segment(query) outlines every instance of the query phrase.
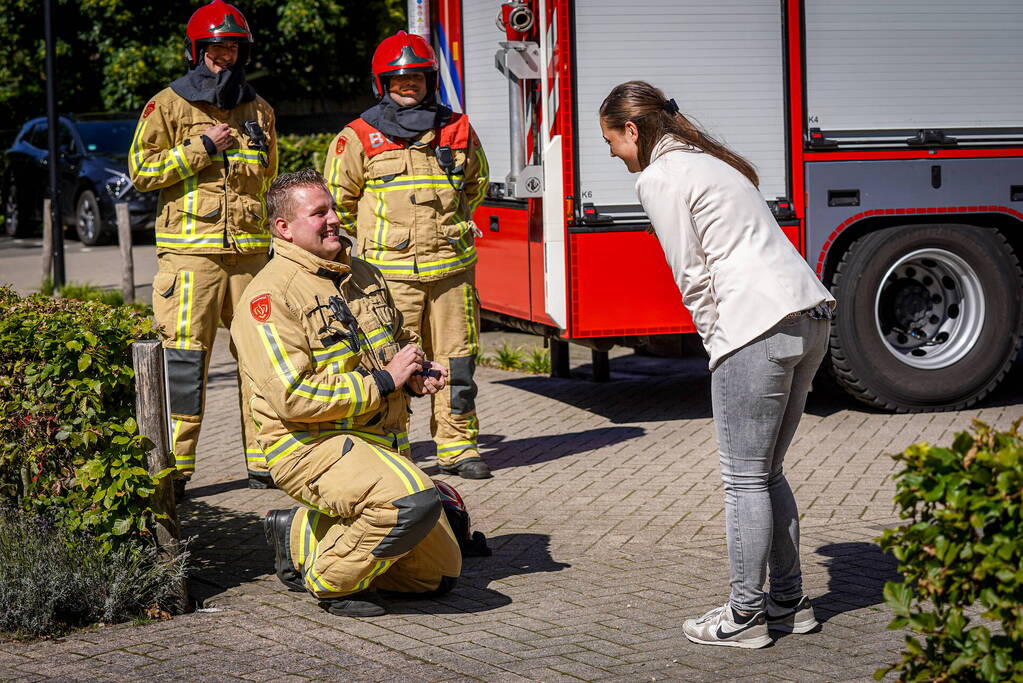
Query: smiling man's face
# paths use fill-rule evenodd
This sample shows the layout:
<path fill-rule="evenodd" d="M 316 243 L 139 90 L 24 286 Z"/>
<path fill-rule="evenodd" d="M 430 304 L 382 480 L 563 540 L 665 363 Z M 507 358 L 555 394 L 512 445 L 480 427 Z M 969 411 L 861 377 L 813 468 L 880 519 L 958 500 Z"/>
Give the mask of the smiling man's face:
<path fill-rule="evenodd" d="M 290 217 L 276 217 L 274 224 L 278 236 L 325 260 L 334 260 L 342 247 L 340 221 L 334 209 L 333 199 L 325 189 L 315 186 L 298 186 L 291 190 L 289 199 Z"/>

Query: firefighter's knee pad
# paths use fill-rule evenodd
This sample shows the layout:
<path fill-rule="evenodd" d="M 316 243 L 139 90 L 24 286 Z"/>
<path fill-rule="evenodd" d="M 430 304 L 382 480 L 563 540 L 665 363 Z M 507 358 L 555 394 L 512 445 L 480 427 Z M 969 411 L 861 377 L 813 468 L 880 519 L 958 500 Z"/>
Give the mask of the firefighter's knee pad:
<path fill-rule="evenodd" d="M 204 350 L 172 349 L 168 348 L 164 350 L 166 362 L 170 411 L 173 415 L 190 416 L 199 416 L 202 412 L 202 395 L 204 379 Z"/>
<path fill-rule="evenodd" d="M 451 412 L 456 415 L 463 415 L 475 411 L 475 398 L 477 394 L 477 387 L 474 380 L 475 356 L 465 356 L 463 357 L 452 357 L 448 359 L 449 365 L 449 379 Z"/>
<path fill-rule="evenodd" d="M 392 505 L 398 509 L 397 521 L 388 534 L 373 551 L 373 555 L 380 558 L 399 556 L 408 553 L 427 536 L 437 523 L 443 507 L 435 488 L 430 488 L 393 501 Z"/>

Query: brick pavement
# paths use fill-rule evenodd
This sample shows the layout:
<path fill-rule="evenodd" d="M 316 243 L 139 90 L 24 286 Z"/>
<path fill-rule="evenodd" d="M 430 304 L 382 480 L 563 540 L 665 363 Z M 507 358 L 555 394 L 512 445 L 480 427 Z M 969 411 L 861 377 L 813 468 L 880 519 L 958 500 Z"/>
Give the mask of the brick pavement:
<path fill-rule="evenodd" d="M 494 480 L 454 482 L 471 508 L 474 526 L 488 535 L 494 556 L 467 560 L 457 590 L 440 600 L 392 603 L 389 615 L 371 619 L 343 619 L 324 613 L 308 597 L 287 592 L 271 573 L 271 553 L 262 537 L 261 518 L 267 509 L 291 504 L 279 491 L 250 491 L 244 487 L 233 363 L 222 330 L 213 359 L 208 413 L 200 442 L 198 470 L 181 513 L 196 565 L 189 588 L 204 609 L 163 622 L 98 628 L 55 641 L 0 644 L 0 680 L 107 679 L 434 681 L 869 680 L 874 669 L 895 659 L 903 634 L 885 630 L 890 617 L 881 597 L 882 583 L 895 577 L 894 564 L 872 541 L 896 519 L 891 503 L 893 462 L 883 455 L 919 440 L 946 443 L 975 416 L 1001 428 L 1023 413 L 1023 373 L 1019 369 L 981 408 L 960 412 L 896 416 L 874 413 L 822 387 L 813 394 L 787 460 L 788 476 L 801 507 L 804 580 L 824 627 L 818 633 L 783 637 L 762 651 L 692 646 L 680 633 L 681 620 L 723 603 L 727 586 L 722 505 L 710 415 L 708 375 L 698 360 L 665 361 L 626 355 L 613 359 L 611 384 L 588 382 L 588 367 L 576 367 L 577 377 L 556 380 L 484 368 L 479 371 L 482 444 L 496 474 Z M 413 415 L 413 454 L 428 473 L 437 474 L 422 407 Z"/>

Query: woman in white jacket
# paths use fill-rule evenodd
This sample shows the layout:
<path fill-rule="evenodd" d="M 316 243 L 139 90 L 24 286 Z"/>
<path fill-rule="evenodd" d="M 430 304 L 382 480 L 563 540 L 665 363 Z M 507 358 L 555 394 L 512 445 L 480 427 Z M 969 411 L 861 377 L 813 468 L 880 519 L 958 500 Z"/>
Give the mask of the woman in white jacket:
<path fill-rule="evenodd" d="M 757 174 L 748 162 L 695 127 L 659 89 L 635 80 L 615 87 L 600 107 L 600 125 L 613 156 L 620 158 L 631 172 L 641 172 L 635 188 L 710 357 L 712 402 L 725 494 L 726 530 L 731 579 L 730 602 L 682 625 L 688 639 L 703 644 L 756 648 L 771 644 L 770 630 L 802 634 L 817 627 L 812 605 L 801 589 L 798 509 L 783 470 L 784 455 L 798 426 L 812 379 L 825 353 L 835 301 L 782 232 L 757 188 Z M 762 590 L 769 570 L 769 592 Z"/>

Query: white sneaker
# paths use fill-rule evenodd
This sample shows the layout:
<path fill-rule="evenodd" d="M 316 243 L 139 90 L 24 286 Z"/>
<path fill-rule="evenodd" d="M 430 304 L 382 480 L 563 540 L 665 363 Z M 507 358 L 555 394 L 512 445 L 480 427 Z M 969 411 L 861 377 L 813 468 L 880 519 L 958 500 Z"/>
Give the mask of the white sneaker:
<path fill-rule="evenodd" d="M 813 606 L 809 598 L 804 595 L 795 607 L 787 608 L 779 605 L 768 595 L 766 609 L 768 630 L 797 634 L 806 633 L 818 627 L 819 623 L 815 617 Z"/>
<path fill-rule="evenodd" d="M 737 623 L 731 607 L 727 603 L 723 606 L 712 610 L 697 619 L 686 619 L 683 624 L 683 632 L 690 641 L 700 644 L 748 648 L 761 648 L 771 644 L 772 640 L 769 635 L 766 620 L 766 611 L 757 612 L 747 623 L 741 624 Z"/>

